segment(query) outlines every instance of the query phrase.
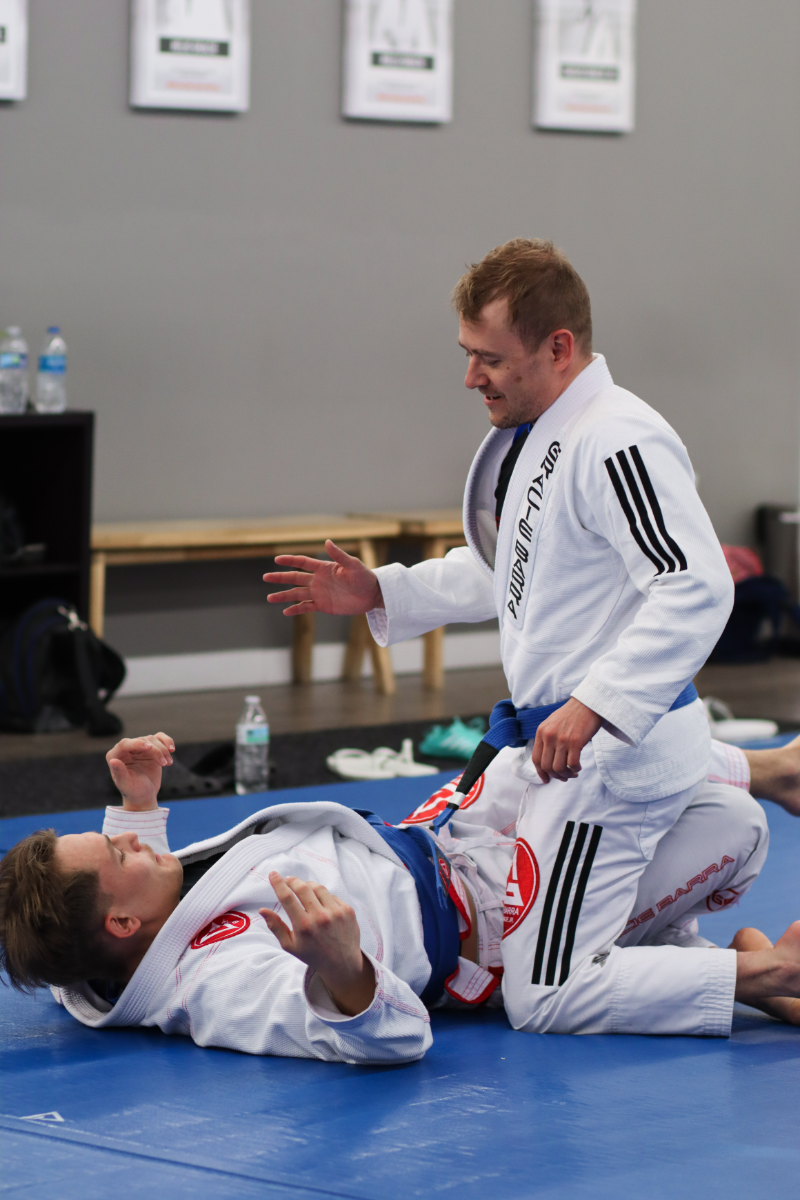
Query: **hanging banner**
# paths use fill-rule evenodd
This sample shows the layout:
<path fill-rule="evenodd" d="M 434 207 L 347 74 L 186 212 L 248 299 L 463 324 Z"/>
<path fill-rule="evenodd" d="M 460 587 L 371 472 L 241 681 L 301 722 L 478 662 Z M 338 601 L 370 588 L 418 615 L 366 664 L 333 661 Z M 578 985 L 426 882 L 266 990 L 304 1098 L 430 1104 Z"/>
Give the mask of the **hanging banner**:
<path fill-rule="evenodd" d="M 452 22 L 453 0 L 345 0 L 344 60 L 343 67 L 343 113 L 345 117 L 379 120 L 445 123 L 452 119 Z"/>
<path fill-rule="evenodd" d="M 634 129 L 636 0 L 537 0 L 537 43 L 535 69 L 533 124 L 540 128 L 608 132 L 630 132 Z"/>
<path fill-rule="evenodd" d="M 28 37 L 27 0 L 0 0 L 0 100 L 22 100 L 26 98 L 27 69 L 27 43 Z"/>
<path fill-rule="evenodd" d="M 246 111 L 249 105 L 249 73 L 250 61 L 249 0 L 131 0 L 131 106 L 222 111 Z"/>

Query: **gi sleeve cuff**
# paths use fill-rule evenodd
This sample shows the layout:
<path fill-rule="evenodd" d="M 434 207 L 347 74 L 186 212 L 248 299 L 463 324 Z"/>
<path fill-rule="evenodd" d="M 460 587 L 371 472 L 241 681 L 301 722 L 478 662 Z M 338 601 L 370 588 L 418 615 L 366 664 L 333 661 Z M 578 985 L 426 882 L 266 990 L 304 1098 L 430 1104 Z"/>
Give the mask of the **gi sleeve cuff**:
<path fill-rule="evenodd" d="M 313 1013 L 323 1022 L 330 1025 L 352 1024 L 361 1021 L 378 1012 L 380 1005 L 380 990 L 377 985 L 377 972 L 375 993 L 372 1001 L 368 1007 L 360 1013 L 350 1017 L 340 1011 L 319 974 L 313 968 L 308 967 L 305 974 L 303 987 L 306 1002 Z"/>
<path fill-rule="evenodd" d="M 651 730 L 655 723 L 651 717 L 634 706 L 616 690 L 595 677 L 590 672 L 584 679 L 571 693 L 573 697 L 581 702 L 600 716 L 607 731 L 624 742 L 634 747 L 639 745 Z"/>
<path fill-rule="evenodd" d="M 385 609 L 376 608 L 366 614 L 369 627 L 374 640 L 380 646 L 385 648 L 389 645 L 388 634 L 388 628 L 389 624 L 387 615 Z"/>
<path fill-rule="evenodd" d="M 170 809 L 158 807 L 152 810 L 138 812 L 126 810 L 121 806 L 106 806 L 102 832 L 111 837 L 127 832 L 135 832 L 141 841 L 148 845 L 157 853 L 169 853 L 167 834 L 167 821 Z"/>
<path fill-rule="evenodd" d="M 374 572 L 380 585 L 385 607 L 371 610 L 367 615 L 370 629 L 378 645 L 386 647 L 397 641 L 405 640 L 411 631 L 406 628 L 408 610 L 413 607 L 413 596 L 409 588 L 408 569 L 398 563 L 393 563 L 377 568 Z"/>

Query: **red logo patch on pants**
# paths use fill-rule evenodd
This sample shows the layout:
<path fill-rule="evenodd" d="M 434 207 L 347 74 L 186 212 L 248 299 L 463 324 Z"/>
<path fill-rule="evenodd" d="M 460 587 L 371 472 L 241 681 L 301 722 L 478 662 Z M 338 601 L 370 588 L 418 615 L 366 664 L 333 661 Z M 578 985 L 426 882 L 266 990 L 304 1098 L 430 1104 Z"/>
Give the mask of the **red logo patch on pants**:
<path fill-rule="evenodd" d="M 215 918 L 195 935 L 190 948 L 195 949 L 203 948 L 213 943 L 228 939 L 246 931 L 250 924 L 249 916 L 234 909 Z"/>
<path fill-rule="evenodd" d="M 504 924 L 503 939 L 513 932 L 524 920 L 534 903 L 538 892 L 540 881 L 540 873 L 537 861 L 529 845 L 522 839 L 518 839 L 516 843 L 504 899 L 503 914 Z"/>
<path fill-rule="evenodd" d="M 719 911 L 728 907 L 737 902 L 739 898 L 739 894 L 737 890 L 733 888 L 727 888 L 714 891 L 706 900 L 707 909 L 712 912 Z"/>
<path fill-rule="evenodd" d="M 454 794 L 463 775 L 459 775 L 434 794 L 400 823 L 408 825 L 423 824 L 431 822 L 442 812 Z M 484 784 L 484 775 L 481 775 L 460 805 L 460 810 L 464 810 L 474 804 L 482 792 Z"/>

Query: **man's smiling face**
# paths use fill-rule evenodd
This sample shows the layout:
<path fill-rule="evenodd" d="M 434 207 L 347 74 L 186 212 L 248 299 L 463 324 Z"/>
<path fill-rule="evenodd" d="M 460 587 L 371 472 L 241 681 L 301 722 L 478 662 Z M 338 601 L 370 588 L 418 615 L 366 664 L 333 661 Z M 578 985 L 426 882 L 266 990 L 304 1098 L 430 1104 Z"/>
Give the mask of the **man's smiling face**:
<path fill-rule="evenodd" d="M 118 936 L 131 936 L 120 931 L 131 926 L 120 925 L 120 921 L 136 922 L 136 928 L 131 933 L 141 930 L 143 937 L 152 939 L 179 902 L 183 876 L 183 869 L 179 860 L 171 854 L 158 855 L 147 845 L 140 843 L 135 833 L 129 832 L 110 838 L 97 832 L 63 836 L 58 839 L 57 860 L 62 872 L 87 871 L 97 873 L 106 912 L 106 930 Z"/>
<path fill-rule="evenodd" d="M 465 382 L 466 387 L 479 390 L 483 397 L 492 426 L 502 429 L 512 428 L 537 418 L 551 401 L 542 404 L 542 386 L 547 377 L 547 361 L 550 356 L 547 341 L 534 352 L 525 346 L 518 335 L 508 324 L 507 300 L 494 300 L 486 305 L 475 323 L 460 320 L 459 345 L 466 351 L 469 361 Z"/>
<path fill-rule="evenodd" d="M 467 388 L 480 390 L 492 424 L 497 429 L 508 429 L 536 420 L 566 389 L 572 381 L 592 360 L 591 353 L 577 350 L 572 333 L 560 328 L 546 337 L 535 351 L 531 351 L 509 325 L 507 300 L 499 299 L 486 304 L 475 323 L 460 318 L 459 345 L 466 351 L 469 361 L 465 382 Z"/>

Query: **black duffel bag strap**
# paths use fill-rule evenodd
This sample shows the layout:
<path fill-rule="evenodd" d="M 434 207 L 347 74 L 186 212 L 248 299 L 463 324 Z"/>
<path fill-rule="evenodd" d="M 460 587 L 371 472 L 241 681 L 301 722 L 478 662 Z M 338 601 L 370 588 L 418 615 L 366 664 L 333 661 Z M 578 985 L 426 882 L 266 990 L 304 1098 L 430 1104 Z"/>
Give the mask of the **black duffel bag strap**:
<path fill-rule="evenodd" d="M 113 713 L 109 712 L 99 694 L 98 681 L 91 658 L 99 659 L 99 655 L 92 650 L 111 649 L 102 645 L 84 622 L 80 621 L 75 610 L 61 610 L 69 621 L 69 628 L 73 641 L 76 671 L 88 717 L 87 732 L 93 736 L 104 736 L 117 734 L 123 730 L 122 721 Z M 117 690 L 114 686 L 110 691 Z M 122 670 L 124 678 L 124 664 Z"/>

